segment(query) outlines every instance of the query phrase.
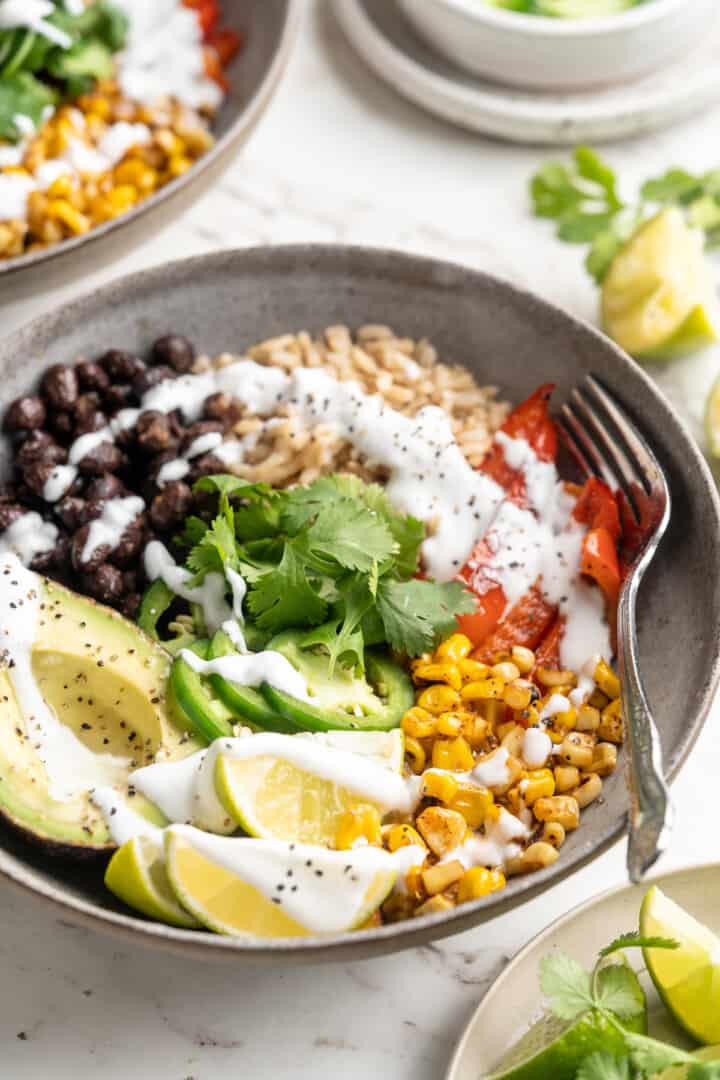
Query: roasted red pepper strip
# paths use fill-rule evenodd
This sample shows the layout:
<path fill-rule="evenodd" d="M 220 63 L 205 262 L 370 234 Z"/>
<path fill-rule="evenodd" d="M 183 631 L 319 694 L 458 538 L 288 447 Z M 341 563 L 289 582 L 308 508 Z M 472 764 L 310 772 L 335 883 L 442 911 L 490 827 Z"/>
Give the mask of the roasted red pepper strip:
<path fill-rule="evenodd" d="M 581 572 L 592 578 L 602 590 L 606 599 L 608 611 L 608 620 L 611 626 L 614 626 L 620 589 L 622 578 L 616 544 L 610 532 L 605 527 L 590 529 L 584 540 L 581 558 Z"/>
<path fill-rule="evenodd" d="M 590 529 L 603 528 L 609 532 L 616 546 L 619 542 L 622 532 L 617 498 L 608 485 L 596 477 L 592 477 L 586 481 L 578 497 L 573 513 L 575 520 L 588 525 Z"/>
<path fill-rule="evenodd" d="M 557 613 L 557 608 L 546 600 L 537 584 L 535 584 L 528 594 L 511 607 L 504 619 L 472 655 L 474 659 L 491 663 L 497 654 L 510 652 L 513 646 L 520 645 L 534 650 L 542 639 Z"/>
<path fill-rule="evenodd" d="M 528 442 L 539 460 L 546 462 L 555 461 L 558 447 L 557 432 L 548 410 L 549 401 L 555 384 L 543 384 L 531 396 L 512 411 L 500 429 L 503 433 L 512 438 L 521 438 Z M 480 466 L 480 470 L 493 479 L 508 492 L 508 497 L 515 501 L 522 501 L 525 486 L 522 474 L 507 464 L 501 443 L 494 442 Z"/>
<path fill-rule="evenodd" d="M 182 0 L 183 6 L 193 9 L 196 13 L 205 41 L 212 32 L 218 21 L 220 16 L 217 0 Z"/>
<path fill-rule="evenodd" d="M 470 639 L 474 646 L 480 646 L 496 628 L 501 618 L 506 605 L 504 593 L 500 586 L 496 586 L 482 594 L 476 596 L 478 605 L 475 613 L 459 616 L 458 619 L 459 629 Z"/>
<path fill-rule="evenodd" d="M 239 51 L 243 44 L 243 36 L 231 29 L 217 29 L 208 35 L 207 40 L 208 46 L 214 49 L 223 68 L 228 66 Z"/>
<path fill-rule="evenodd" d="M 536 666 L 554 669 L 561 669 L 560 647 L 565 627 L 565 619 L 559 615 L 551 625 L 535 651 Z"/>

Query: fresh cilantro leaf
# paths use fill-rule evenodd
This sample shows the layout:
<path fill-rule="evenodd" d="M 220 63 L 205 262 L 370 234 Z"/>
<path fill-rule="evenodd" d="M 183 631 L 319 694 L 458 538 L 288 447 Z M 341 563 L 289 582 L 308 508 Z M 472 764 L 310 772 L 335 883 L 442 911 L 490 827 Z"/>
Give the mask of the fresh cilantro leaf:
<path fill-rule="evenodd" d="M 214 474 L 204 476 L 196 481 L 193 487 L 194 492 L 205 492 L 216 493 L 230 498 L 234 496 L 248 497 L 252 495 L 270 496 L 274 494 L 273 490 L 268 484 L 255 484 L 231 474 Z"/>
<path fill-rule="evenodd" d="M 616 177 L 614 172 L 599 156 L 595 151 L 588 147 L 580 146 L 574 150 L 574 159 L 577 170 L 579 176 L 597 185 L 603 191 L 609 210 L 619 210 L 623 204 L 618 194 Z"/>
<path fill-rule="evenodd" d="M 628 948 L 650 948 L 673 949 L 679 948 L 679 942 L 673 939 L 649 936 L 643 936 L 637 931 L 631 931 L 617 937 L 607 946 L 600 951 L 599 956 L 604 958 Z"/>
<path fill-rule="evenodd" d="M 15 122 L 15 117 L 19 115 L 28 116 L 38 128 L 41 123 L 44 110 L 56 102 L 57 94 L 28 72 L 23 72 L 10 77 L 0 78 L 0 138 L 15 142 L 22 136 Z"/>
<path fill-rule="evenodd" d="M 238 570 L 238 562 L 234 528 L 224 513 L 216 517 L 199 542 L 191 551 L 187 559 L 187 565 L 195 574 L 192 585 L 199 584 L 208 572 L 223 572 L 228 566 Z"/>
<path fill-rule="evenodd" d="M 192 515 L 185 519 L 182 533 L 176 539 L 180 546 L 189 547 L 193 547 L 198 544 L 207 531 L 209 526 L 207 522 L 194 515 Z"/>
<path fill-rule="evenodd" d="M 625 964 L 613 962 L 599 970 L 594 981 L 594 994 L 597 1007 L 605 1009 L 611 1012 L 622 1020 L 628 1020 L 643 1013 L 645 1006 L 645 996 L 633 970 Z"/>
<path fill-rule="evenodd" d="M 569 169 L 563 164 L 556 162 L 548 162 L 540 168 L 530 181 L 530 192 L 535 215 L 555 219 L 562 217 L 575 208 L 583 201 L 583 193 L 574 185 Z"/>
<path fill-rule="evenodd" d="M 592 1054 L 582 1062 L 576 1074 L 575 1080 L 630 1080 L 630 1066 L 627 1058 L 619 1058 L 603 1050 Z"/>
<path fill-rule="evenodd" d="M 343 491 L 339 483 L 343 478 L 333 475 L 318 478 L 308 486 L 295 488 L 286 493 L 282 514 L 282 529 L 291 535 L 296 535 L 313 521 L 322 509 L 342 500 L 347 496 L 356 498 L 356 492 L 351 490 Z M 361 486 L 363 481 L 357 481 Z"/>
<path fill-rule="evenodd" d="M 687 1080 L 720 1080 L 720 1060 L 713 1062 L 697 1062 L 689 1067 L 687 1074 Z"/>
<path fill-rule="evenodd" d="M 309 552 L 323 560 L 330 560 L 345 569 L 370 572 L 375 562 L 382 562 L 394 555 L 395 547 L 392 535 L 386 525 L 377 515 L 368 512 L 367 508 L 348 498 L 343 498 L 321 508 L 305 536 L 305 542 Z"/>
<path fill-rule="evenodd" d="M 570 1020 L 593 1006 L 594 1002 L 591 989 L 591 977 L 578 962 L 561 951 L 557 951 L 543 958 L 539 967 L 539 979 L 542 992 L 548 999 L 553 1013 L 560 1018 Z"/>
<path fill-rule="evenodd" d="M 459 582 L 439 583 L 417 579 L 401 582 L 384 578 L 379 581 L 377 596 L 377 607 L 384 626 L 387 640 L 394 649 L 416 656 L 434 647 L 440 639 L 454 630 L 457 615 L 474 610 L 476 601 Z"/>
<path fill-rule="evenodd" d="M 691 225 L 701 229 L 707 233 L 711 233 L 720 228 L 720 204 L 715 196 L 706 193 L 692 202 L 688 208 L 688 219 Z"/>
<path fill-rule="evenodd" d="M 306 557 L 297 548 L 294 541 L 286 541 L 282 558 L 277 566 L 257 578 L 247 596 L 246 605 L 260 628 L 275 633 L 281 630 L 294 627 L 312 626 L 323 622 L 327 613 L 327 605 L 309 579 Z"/>
<path fill-rule="evenodd" d="M 366 505 L 378 515 L 386 524 L 395 542 L 396 547 L 393 563 L 394 572 L 401 577 L 411 577 L 417 572 L 420 548 L 426 532 L 424 523 L 411 515 L 404 515 L 395 510 L 383 488 L 377 484 L 365 485 L 361 496 Z"/>
<path fill-rule="evenodd" d="M 697 1060 L 690 1054 L 682 1050 L 649 1037 L 631 1032 L 625 1031 L 624 1036 L 629 1051 L 632 1064 L 644 1075 L 650 1075 L 676 1064 L 696 1064 Z"/>
<path fill-rule="evenodd" d="M 648 180 L 643 184 L 640 190 L 641 197 L 646 201 L 663 204 L 686 205 L 695 200 L 703 191 L 702 179 L 691 174 L 681 169 L 676 168 L 668 170 L 662 177 Z"/>

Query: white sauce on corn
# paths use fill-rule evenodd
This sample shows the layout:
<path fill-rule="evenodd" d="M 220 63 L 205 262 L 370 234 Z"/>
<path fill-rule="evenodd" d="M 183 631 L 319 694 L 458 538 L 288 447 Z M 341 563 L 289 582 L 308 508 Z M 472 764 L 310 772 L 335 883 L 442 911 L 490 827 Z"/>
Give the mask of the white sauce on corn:
<path fill-rule="evenodd" d="M 557 693 L 553 693 L 544 706 L 540 714 L 540 720 L 542 721 L 567 712 L 572 706 L 571 701 L 564 695 Z"/>
<path fill-rule="evenodd" d="M 23 565 L 28 566 L 36 556 L 50 552 L 54 550 L 58 535 L 58 529 L 53 523 L 44 521 L 38 513 L 33 510 L 24 514 L 11 524 L 0 536 L 0 555 L 11 553 L 17 556 Z"/>
<path fill-rule="evenodd" d="M 519 819 L 503 808 L 500 808 L 498 820 L 487 825 L 485 835 L 468 838 L 463 844 L 449 852 L 440 859 L 441 864 L 457 860 L 467 869 L 476 866 L 505 869 L 510 861 L 518 856 L 522 850 L 521 843 L 528 839 L 532 830 Z"/>
<path fill-rule="evenodd" d="M 111 548 L 116 547 L 127 529 L 146 508 L 143 499 L 138 496 L 128 496 L 111 499 L 106 502 L 100 516 L 91 522 L 86 542 L 81 553 L 82 562 L 88 563 L 100 547 L 107 545 Z"/>
<path fill-rule="evenodd" d="M 14 689 L 25 734 L 35 749 L 46 770 L 50 798 L 60 802 L 67 801 L 95 786 L 122 783 L 126 776 L 130 759 L 92 751 L 80 741 L 70 727 L 63 724 L 46 702 L 32 671 L 32 655 L 45 587 L 41 578 L 25 568 L 15 554 L 5 553 L 0 559 L 0 646 L 8 662 L 7 675 Z"/>
<path fill-rule="evenodd" d="M 530 727 L 524 732 L 522 748 L 522 757 L 528 768 L 533 769 L 541 768 L 545 765 L 552 750 L 552 741 L 546 732 L 539 727 Z"/>

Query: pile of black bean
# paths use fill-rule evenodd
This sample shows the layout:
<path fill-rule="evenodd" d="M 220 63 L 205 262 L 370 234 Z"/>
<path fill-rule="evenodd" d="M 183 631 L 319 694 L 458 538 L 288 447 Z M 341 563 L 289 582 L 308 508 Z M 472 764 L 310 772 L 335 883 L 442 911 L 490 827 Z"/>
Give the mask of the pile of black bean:
<path fill-rule="evenodd" d="M 210 453 L 192 459 L 190 474 L 159 487 L 156 480 L 163 464 L 182 455 L 198 436 L 211 432 L 225 432 L 239 416 L 233 400 L 223 393 L 206 398 L 203 420 L 185 425 L 178 411 L 167 414 L 149 409 L 141 413 L 135 425 L 117 436 L 114 442 L 101 442 L 78 463 L 78 476 L 68 491 L 54 504 L 43 500 L 43 491 L 52 470 L 67 462 L 68 448 L 79 436 L 102 429 L 120 410 L 139 406 L 143 394 L 160 382 L 191 371 L 197 354 L 189 339 L 172 333 L 155 340 L 146 359 L 120 349 L 110 349 L 94 360 L 81 359 L 75 364 L 55 364 L 46 370 L 37 392 L 15 399 L 6 410 L 3 426 L 13 445 L 14 476 L 0 491 L 0 533 L 31 509 L 59 528 L 56 550 L 37 556 L 30 567 L 114 607 L 132 617 L 136 612 L 145 583 L 142 562 L 143 547 L 153 538 L 161 539 L 177 555 L 172 543 L 189 513 L 207 515 L 211 510 L 206 496 L 193 494 L 192 483 L 202 475 L 225 471 L 222 463 Z M 146 507 L 111 547 L 102 544 L 86 562 L 82 557 L 92 521 L 100 516 L 108 500 L 134 494 L 142 496 Z"/>

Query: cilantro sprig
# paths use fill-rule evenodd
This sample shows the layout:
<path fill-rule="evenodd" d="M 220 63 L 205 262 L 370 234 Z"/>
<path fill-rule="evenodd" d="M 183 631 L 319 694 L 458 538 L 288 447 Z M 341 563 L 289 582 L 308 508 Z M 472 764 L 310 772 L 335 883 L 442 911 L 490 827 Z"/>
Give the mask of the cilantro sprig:
<path fill-rule="evenodd" d="M 581 146 L 574 149 L 570 162 L 546 162 L 530 180 L 530 193 L 534 214 L 555 221 L 557 237 L 567 243 L 589 245 L 585 266 L 596 282 L 602 283 L 616 254 L 640 225 L 663 207 L 676 206 L 685 210 L 690 224 L 704 231 L 708 248 L 720 245 L 720 168 L 696 176 L 680 168 L 672 168 L 659 177 L 646 180 L 635 199 L 628 203 L 620 197 L 616 173 L 593 149 Z"/>
<path fill-rule="evenodd" d="M 289 628 L 308 628 L 306 644 L 326 646 L 332 668 L 338 661 L 362 669 L 365 645 L 385 643 L 412 656 L 428 651 L 454 628 L 456 616 L 474 609 L 474 600 L 459 582 L 440 583 L 416 577 L 425 529 L 420 520 L 395 510 L 380 485 L 368 484 L 353 476 L 334 475 L 320 478 L 311 484 L 283 491 L 223 474 L 199 479 L 195 489 L 218 496 L 218 514 L 208 523 L 197 517 L 188 518 L 180 542 L 190 547 L 186 564 L 193 574 L 192 585 L 200 584 L 208 573 L 232 569 L 241 573 L 249 585 L 245 605 L 249 618 L 268 636 Z"/>
<path fill-rule="evenodd" d="M 592 971 L 588 972 L 577 961 L 559 950 L 541 960 L 539 975 L 540 986 L 552 1012 L 562 1020 L 571 1021 L 590 1011 L 598 1012 L 622 1037 L 628 1052 L 623 1058 L 606 1051 L 597 1051 L 589 1055 L 577 1069 L 575 1080 L 643 1080 L 673 1065 L 687 1065 L 687 1080 L 720 1080 L 720 1062 L 701 1062 L 693 1055 L 670 1044 L 628 1029 L 627 1022 L 640 1013 L 644 1006 L 644 996 L 634 973 L 622 955 L 626 949 L 637 948 L 677 949 L 680 945 L 675 940 L 658 937 L 644 937 L 634 931 L 617 938 L 602 950 Z M 620 956 L 620 962 L 609 959 Z"/>

